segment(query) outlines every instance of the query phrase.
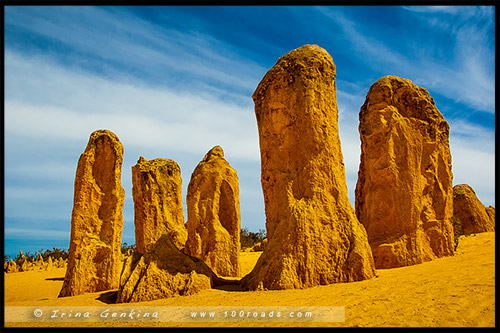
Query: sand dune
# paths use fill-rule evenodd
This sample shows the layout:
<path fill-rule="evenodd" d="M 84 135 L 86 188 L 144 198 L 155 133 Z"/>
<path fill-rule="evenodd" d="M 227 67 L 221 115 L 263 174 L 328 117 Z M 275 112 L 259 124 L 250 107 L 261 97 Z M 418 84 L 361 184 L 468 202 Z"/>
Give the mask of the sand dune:
<path fill-rule="evenodd" d="M 392 269 L 377 270 L 377 278 L 359 282 L 335 284 L 299 290 L 253 291 L 241 291 L 235 286 L 206 290 L 194 295 L 132 304 L 137 308 L 146 306 L 177 307 L 195 307 L 226 306 L 236 308 L 243 306 L 266 306 L 270 307 L 293 306 L 345 306 L 345 322 L 250 322 L 244 319 L 238 322 L 133 322 L 84 322 L 76 320 L 72 322 L 31 322 L 27 323 L 5 322 L 5 326 L 207 326 L 352 326 L 374 327 L 384 326 L 407 327 L 495 327 L 495 232 L 488 232 L 461 238 L 456 256 L 442 258 L 418 265 Z M 60 268 L 49 271 L 32 271 L 20 273 L 5 274 L 5 307 L 28 306 L 35 308 L 49 306 L 66 307 L 97 306 L 110 309 L 124 305 L 108 303 L 113 301 L 114 291 L 95 293 L 72 297 L 58 298 L 65 270 Z M 261 253 L 241 252 L 242 268 L 244 273 L 249 272 Z"/>

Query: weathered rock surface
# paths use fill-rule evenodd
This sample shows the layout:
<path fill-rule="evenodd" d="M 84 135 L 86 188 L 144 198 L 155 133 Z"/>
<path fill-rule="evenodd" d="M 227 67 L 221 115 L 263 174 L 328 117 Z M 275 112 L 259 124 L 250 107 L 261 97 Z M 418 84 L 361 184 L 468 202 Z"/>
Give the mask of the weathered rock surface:
<path fill-rule="evenodd" d="M 450 220 L 453 214 L 452 175 L 449 142 L 449 126 L 426 90 L 413 84 L 410 80 L 400 78 L 396 76 L 384 76 L 371 86 L 360 112 L 361 159 L 356 190 L 356 211 L 358 218 L 366 228 L 377 268 L 389 268 L 416 264 L 436 258 L 453 254 L 453 228 Z"/>
<path fill-rule="evenodd" d="M 491 231 L 495 231 L 495 225 L 494 223 L 488 214 L 486 208 L 477 197 L 474 190 L 468 184 L 458 184 L 453 187 L 453 211 L 454 215 L 461 223 L 463 234 L 478 233 Z"/>
<path fill-rule="evenodd" d="M 136 165 L 132 167 L 132 181 L 133 185 L 132 192 L 134 203 L 134 215 L 136 247 L 138 252 L 143 254 L 149 251 L 163 234 L 171 235 L 175 245 L 180 249 L 184 248 L 187 237 L 187 230 L 184 224 L 184 215 L 182 203 L 182 186 L 181 171 L 179 165 L 174 161 L 170 159 L 157 158 L 149 161 L 141 156 Z"/>
<path fill-rule="evenodd" d="M 69 255 L 64 283 L 59 296 L 71 296 L 118 288 L 121 268 L 121 238 L 123 226 L 123 216 L 124 190 L 121 184 L 121 169 L 123 158 L 123 147 L 117 136 L 109 130 L 97 130 L 91 134 L 87 147 L 80 157 L 75 177 L 74 200 L 71 223 L 71 236 L 69 250 Z"/>
<path fill-rule="evenodd" d="M 117 297 L 117 303 L 147 301 L 177 296 L 190 295 L 194 294 L 202 290 L 225 283 L 203 262 L 197 258 L 188 256 L 179 250 L 174 244 L 170 235 L 163 234 L 157 241 L 148 253 L 142 255 L 136 251 L 132 256 L 127 258 L 124 264 L 120 279 L 120 285 Z"/>
<path fill-rule="evenodd" d="M 488 215 L 493 226 L 494 228 L 495 226 L 495 209 L 494 207 L 490 205 L 491 206 L 486 207 L 486 211 Z"/>
<path fill-rule="evenodd" d="M 281 289 L 302 288 L 339 282 L 357 281 L 372 278 L 375 273 L 373 259 L 364 228 L 357 219 L 353 208 L 348 199 L 345 172 L 338 129 L 338 115 L 335 80 L 336 70 L 331 56 L 323 49 L 315 45 L 305 45 L 282 56 L 263 78 L 253 95 L 258 126 L 261 156 L 261 180 L 265 202 L 266 224 L 268 242 L 254 269 L 240 281 L 246 289 Z"/>
<path fill-rule="evenodd" d="M 240 272 L 239 256 L 240 246 L 240 220 L 239 185 L 237 173 L 224 158 L 223 149 L 219 146 L 215 146 L 205 156 L 193 172 L 187 191 L 187 208 L 188 218 L 187 222 L 188 236 L 185 252 L 190 255 L 201 259 L 217 274 L 221 276 L 239 276 Z"/>

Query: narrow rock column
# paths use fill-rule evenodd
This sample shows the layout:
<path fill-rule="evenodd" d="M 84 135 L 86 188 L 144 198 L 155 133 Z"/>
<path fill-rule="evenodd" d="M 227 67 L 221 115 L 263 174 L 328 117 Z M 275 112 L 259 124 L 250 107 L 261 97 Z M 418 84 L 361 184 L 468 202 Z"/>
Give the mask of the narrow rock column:
<path fill-rule="evenodd" d="M 224 158 L 224 152 L 220 146 L 215 146 L 205 156 L 195 169 L 192 175 L 188 188 L 187 198 L 188 218 L 187 222 L 188 236 L 185 252 L 190 255 L 201 259 L 219 276 L 239 276 L 240 272 L 239 258 L 240 246 L 240 223 L 239 183 L 237 173 Z"/>
<path fill-rule="evenodd" d="M 453 204 L 451 158 L 449 144 L 449 126 L 427 91 L 408 80 L 394 76 L 385 76 L 371 86 L 359 114 L 359 130 L 361 138 L 361 158 L 356 189 L 356 212 L 359 220 L 365 226 L 377 268 L 390 268 L 418 264 L 438 257 L 454 255 L 454 239 L 453 228 L 450 220 L 453 214 Z"/>
<path fill-rule="evenodd" d="M 266 223 L 268 243 L 252 272 L 242 279 L 241 284 L 248 289 L 279 289 L 302 288 L 339 282 L 357 281 L 372 278 L 375 274 L 373 259 L 364 228 L 357 219 L 353 208 L 348 199 L 345 172 L 338 129 L 338 115 L 335 79 L 336 69 L 331 56 L 323 49 L 315 45 L 305 45 L 281 57 L 262 79 L 253 95 L 258 126 L 261 157 L 261 179 L 265 203 Z"/>
<path fill-rule="evenodd" d="M 79 159 L 76 173 L 74 189 L 74 202 L 71 223 L 71 236 L 69 250 L 68 265 L 60 297 L 77 295 L 118 288 L 121 269 L 121 239 L 123 224 L 124 190 L 121 184 L 121 169 L 123 158 L 123 147 L 116 135 L 108 130 L 97 130 L 91 134 L 87 147 Z"/>
<path fill-rule="evenodd" d="M 134 203 L 134 216 L 136 247 L 138 252 L 143 254 L 149 251 L 154 245 L 157 240 L 164 234 L 170 235 L 176 247 L 180 249 L 184 248 L 187 237 L 187 230 L 184 224 L 184 215 L 182 203 L 182 186 L 181 171 L 179 165 L 174 160 L 159 158 L 148 161 L 141 156 L 136 165 L 132 167 L 132 181 L 133 185 L 132 192 Z"/>

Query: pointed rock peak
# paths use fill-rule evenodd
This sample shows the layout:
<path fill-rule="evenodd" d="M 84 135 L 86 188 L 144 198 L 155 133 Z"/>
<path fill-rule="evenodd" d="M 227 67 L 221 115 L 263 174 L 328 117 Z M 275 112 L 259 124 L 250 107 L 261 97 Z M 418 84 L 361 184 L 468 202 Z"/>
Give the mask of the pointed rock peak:
<path fill-rule="evenodd" d="M 218 146 L 213 147 L 205 156 L 203 160 L 205 162 L 214 158 L 224 158 L 224 152 L 221 146 L 217 145 Z"/>

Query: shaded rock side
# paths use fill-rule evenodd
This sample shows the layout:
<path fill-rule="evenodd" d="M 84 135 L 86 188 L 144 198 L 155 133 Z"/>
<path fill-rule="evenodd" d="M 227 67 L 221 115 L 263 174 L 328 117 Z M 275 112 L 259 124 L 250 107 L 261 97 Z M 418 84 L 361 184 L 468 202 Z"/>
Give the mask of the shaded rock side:
<path fill-rule="evenodd" d="M 472 187 L 466 184 L 458 184 L 453 187 L 453 214 L 460 221 L 462 228 L 462 233 L 465 234 L 495 231 L 494 214 L 494 208 L 493 211 L 493 221 L 487 211 L 487 209 L 477 197 Z"/>
<path fill-rule="evenodd" d="M 174 161 L 170 159 L 157 158 L 149 161 L 141 156 L 136 165 L 132 167 L 132 181 L 133 185 L 132 192 L 134 203 L 134 215 L 136 247 L 138 252 L 143 254 L 149 251 L 159 238 L 164 234 L 171 235 L 175 245 L 180 249 L 184 248 L 187 237 L 187 230 L 184 224 L 184 215 L 182 203 L 182 186 L 181 171 L 179 165 Z"/>
<path fill-rule="evenodd" d="M 267 233 L 267 246 L 252 271 L 242 279 L 241 284 L 245 289 L 282 289 L 303 288 L 340 282 L 357 281 L 372 278 L 375 273 L 373 259 L 364 228 L 357 219 L 353 208 L 348 199 L 345 172 L 338 129 L 338 115 L 335 80 L 336 70 L 331 56 L 321 47 L 314 45 L 305 45 L 282 56 L 263 78 L 253 95 L 259 134 L 261 158 L 261 181 L 264 195 Z"/>
<path fill-rule="evenodd" d="M 359 130 L 361 138 L 361 158 L 355 195 L 356 213 L 360 222 L 365 226 L 377 268 L 390 268 L 417 264 L 439 257 L 453 255 L 453 228 L 450 220 L 453 214 L 452 175 L 449 141 L 449 126 L 426 90 L 415 85 L 409 80 L 393 76 L 384 76 L 371 86 L 359 114 Z"/>
<path fill-rule="evenodd" d="M 239 194 L 239 184 L 237 173 L 224 158 L 223 149 L 219 146 L 214 146 L 205 156 L 193 171 L 187 192 L 187 211 L 188 217 L 187 221 L 188 237 L 186 244 L 185 253 L 202 260 L 218 275 L 235 277 L 240 275 L 239 253 L 240 249 L 240 230 L 241 224 Z"/>
<path fill-rule="evenodd" d="M 197 258 L 186 255 L 175 246 L 170 235 L 163 234 L 152 247 L 150 251 L 143 255 L 137 252 L 127 258 L 124 263 L 120 279 L 120 284 L 117 299 L 117 303 L 139 302 L 181 296 L 191 295 L 205 289 L 209 289 L 213 286 L 224 284 L 224 280 L 220 279 L 204 262 Z"/>
<path fill-rule="evenodd" d="M 74 202 L 71 223 L 71 234 L 66 274 L 59 297 L 71 296 L 118 288 L 121 268 L 121 239 L 123 223 L 124 190 L 121 184 L 121 169 L 123 158 L 123 147 L 117 136 L 109 130 L 97 130 L 91 134 L 87 147 L 80 157 L 77 168 L 74 189 Z"/>
<path fill-rule="evenodd" d="M 490 205 L 491 206 L 486 207 L 486 211 L 494 228 L 495 228 L 495 209 L 494 207 Z"/>

